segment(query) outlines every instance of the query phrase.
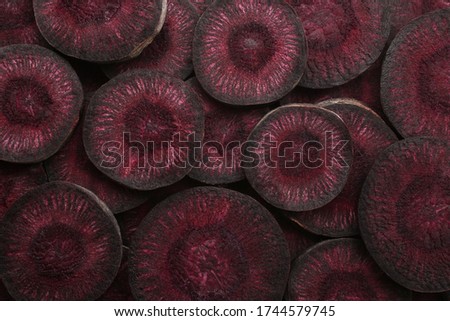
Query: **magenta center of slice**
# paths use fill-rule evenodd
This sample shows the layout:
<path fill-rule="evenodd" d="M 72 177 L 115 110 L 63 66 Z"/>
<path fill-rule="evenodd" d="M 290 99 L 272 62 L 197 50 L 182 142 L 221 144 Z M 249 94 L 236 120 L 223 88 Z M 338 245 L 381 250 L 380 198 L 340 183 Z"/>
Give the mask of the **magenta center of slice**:
<path fill-rule="evenodd" d="M 31 78 L 22 77 L 10 80 L 6 85 L 5 93 L 2 100 L 2 106 L 3 112 L 9 121 L 13 123 L 28 125 L 34 124 L 38 124 L 45 119 L 45 117 L 49 115 L 53 102 L 46 88 L 35 80 Z"/>
<path fill-rule="evenodd" d="M 36 271 L 39 275 L 51 278 L 62 279 L 69 277 L 81 267 L 87 254 L 81 240 L 81 235 L 71 227 L 61 223 L 55 223 L 45 227 L 38 232 L 31 244 L 29 251 L 29 255 L 35 266 Z"/>
<path fill-rule="evenodd" d="M 376 296 L 371 287 L 370 287 L 366 278 L 358 272 L 346 272 L 339 270 L 333 271 L 322 281 L 321 289 L 320 287 L 319 292 L 326 295 L 324 296 L 327 300 L 350 301 L 370 300 Z"/>
<path fill-rule="evenodd" d="M 255 72 L 260 70 L 269 62 L 276 52 L 275 46 L 276 44 L 274 39 L 266 26 L 253 22 L 252 22 L 236 28 L 231 35 L 228 43 L 231 60 L 237 68 L 251 72 Z"/>

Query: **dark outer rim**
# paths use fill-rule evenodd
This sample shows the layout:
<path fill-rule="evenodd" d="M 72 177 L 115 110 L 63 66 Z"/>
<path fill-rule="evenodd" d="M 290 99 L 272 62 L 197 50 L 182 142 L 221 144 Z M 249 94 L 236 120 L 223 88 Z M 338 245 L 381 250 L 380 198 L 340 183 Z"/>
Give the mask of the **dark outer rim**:
<path fill-rule="evenodd" d="M 334 81 L 326 80 L 327 81 L 320 80 L 319 82 L 324 84 L 322 85 L 313 83 L 313 81 L 307 82 L 305 78 L 301 79 L 299 86 L 310 89 L 326 89 L 331 88 L 345 84 L 361 75 L 373 65 L 382 54 L 384 49 L 385 48 L 389 38 L 391 27 L 391 23 L 390 8 L 389 1 L 393 0 L 377 0 L 384 8 L 381 19 L 381 35 L 384 39 L 384 45 L 376 50 L 372 50 L 377 54 L 374 54 L 372 59 L 369 60 L 365 63 L 360 64 L 360 67 L 353 73 L 344 78 L 341 78 L 341 80 Z"/>
<path fill-rule="evenodd" d="M 320 251 L 323 248 L 327 249 L 331 247 L 348 246 L 360 246 L 364 248 L 366 247 L 363 241 L 356 238 L 347 237 L 341 238 L 330 239 L 319 242 L 308 249 L 301 255 L 295 259 L 292 263 L 290 277 L 287 288 L 288 300 L 293 300 L 290 298 L 291 286 L 291 276 L 293 277 L 302 266 L 304 262 L 308 262 L 311 252 L 314 252 L 319 249 Z M 408 300 L 411 296 L 411 292 L 407 289 L 403 287 L 405 294 L 404 300 Z M 370 254 L 366 249 L 368 258 Z M 387 275 L 384 276 L 388 279 L 390 278 Z M 399 285 L 399 290 L 403 288 Z"/>
<path fill-rule="evenodd" d="M 152 178 L 138 184 L 133 183 L 133 179 L 124 179 L 112 171 L 108 171 L 103 168 L 95 161 L 96 157 L 94 152 L 90 149 L 89 137 L 89 133 L 95 130 L 90 123 L 93 120 L 88 120 L 88 116 L 96 106 L 101 101 L 99 96 L 104 94 L 105 91 L 120 86 L 122 82 L 130 78 L 142 77 L 149 78 L 163 78 L 172 82 L 178 83 L 179 87 L 187 93 L 198 116 L 195 120 L 197 124 L 194 124 L 198 130 L 197 134 L 203 141 L 204 131 L 204 117 L 203 110 L 199 102 L 197 97 L 183 80 L 177 78 L 160 72 L 153 72 L 139 69 L 123 73 L 112 79 L 98 89 L 92 97 L 85 113 L 83 132 L 83 142 L 87 156 L 97 169 L 115 181 L 129 188 L 139 191 L 148 191 L 171 185 L 179 181 L 190 173 L 191 168 L 187 168 L 183 177 L 175 180 L 174 178 L 168 179 L 169 175 L 166 173 L 163 181 L 160 177 L 157 182 Z M 190 157 L 194 152 L 193 148 L 190 152 Z"/>
<path fill-rule="evenodd" d="M 385 56 L 382 66 L 381 83 L 381 103 L 382 109 L 392 125 L 393 125 L 400 135 L 406 138 L 411 137 L 408 133 L 408 124 L 396 122 L 394 118 L 397 118 L 396 113 L 397 108 L 388 97 L 390 97 L 389 90 L 391 88 L 389 78 L 391 73 L 395 72 L 398 61 L 396 61 L 398 48 L 404 46 L 409 46 L 408 42 L 408 36 L 422 25 L 429 19 L 435 16 L 438 17 L 446 17 L 450 22 L 450 8 L 445 9 L 439 9 L 415 18 L 406 25 L 402 27 L 393 40 L 390 45 Z M 424 132 L 421 136 L 425 136 L 428 134 Z"/>
<path fill-rule="evenodd" d="M 392 152 L 398 149 L 398 147 L 402 146 L 408 143 L 420 143 L 424 141 L 436 141 L 445 142 L 444 140 L 432 137 L 422 136 L 420 137 L 409 138 L 393 144 L 382 152 L 374 163 L 366 179 L 362 189 L 358 207 L 358 217 L 361 236 L 367 249 L 373 258 L 380 267 L 391 279 L 405 287 L 408 285 L 408 289 L 419 292 L 426 293 L 432 293 L 446 291 L 450 290 L 450 288 L 437 291 L 429 291 L 416 287 L 418 281 L 413 281 L 414 284 L 404 278 L 402 274 L 398 273 L 396 269 L 388 264 L 386 264 L 385 255 L 381 255 L 377 245 L 375 245 L 377 237 L 370 235 L 367 226 L 367 212 L 365 208 L 365 200 L 369 186 L 370 181 L 374 181 L 375 170 L 379 167 L 379 163 L 386 160 Z"/>
<path fill-rule="evenodd" d="M 299 19 L 295 19 L 298 26 L 298 30 L 302 39 L 303 45 L 301 49 L 301 53 L 297 59 L 296 69 L 291 72 L 291 78 L 298 79 L 297 81 L 293 81 L 290 87 L 284 89 L 280 94 L 274 95 L 268 95 L 268 94 L 259 96 L 258 99 L 241 98 L 231 97 L 228 95 L 222 93 L 211 85 L 197 72 L 196 77 L 204 90 L 212 97 L 226 104 L 242 106 L 251 106 L 267 104 L 278 100 L 285 96 L 299 84 L 306 68 L 308 49 L 305 33 L 302 23 Z M 202 60 L 199 53 L 199 49 L 201 46 L 200 35 L 200 30 L 207 22 L 208 15 L 213 15 L 217 7 L 222 6 L 226 1 L 231 2 L 231 0 L 217 0 L 211 4 L 200 17 L 195 30 L 193 42 L 193 61 L 194 71 L 203 69 Z M 274 0 L 285 7 L 289 10 L 297 17 L 295 10 L 289 5 L 282 0 Z M 267 0 L 269 6 L 271 0 Z"/>
<path fill-rule="evenodd" d="M 143 230 L 148 228 L 152 224 L 157 221 L 158 218 L 163 215 L 166 208 L 171 204 L 176 203 L 179 199 L 184 200 L 194 197 L 200 193 L 208 193 L 212 191 L 216 192 L 221 195 L 230 195 L 230 199 L 237 200 L 239 199 L 247 202 L 260 209 L 259 216 L 272 225 L 279 236 L 279 248 L 284 247 L 284 251 L 278 254 L 286 263 L 284 272 L 280 271 L 278 275 L 274 275 L 274 277 L 284 277 L 284 281 L 279 283 L 279 288 L 280 300 L 282 297 L 289 277 L 290 261 L 290 254 L 288 245 L 282 230 L 272 214 L 259 202 L 250 196 L 236 191 L 220 187 L 206 186 L 200 187 L 195 187 L 173 194 L 162 201 L 152 208 L 142 221 L 131 239 L 129 262 L 129 280 L 132 292 L 134 297 L 139 300 L 143 299 L 136 289 L 138 286 L 138 277 L 134 270 L 135 263 L 140 258 L 136 258 L 135 249 L 137 248 L 141 238 L 146 235 L 141 235 Z"/>
<path fill-rule="evenodd" d="M 92 287 L 97 290 L 88 297 L 84 298 L 84 300 L 94 300 L 101 296 L 109 287 L 112 283 L 119 269 L 122 257 L 122 240 L 119 226 L 113 214 L 109 209 L 106 204 L 90 191 L 78 185 L 61 181 L 56 181 L 41 185 L 27 193 L 18 200 L 14 204 L 8 211 L 5 216 L 0 227 L 0 257 L 4 256 L 4 245 L 7 241 L 3 236 L 2 230 L 10 223 L 10 219 L 18 213 L 25 203 L 39 199 L 39 195 L 45 194 L 45 192 L 49 190 L 59 191 L 59 187 L 63 187 L 65 191 L 70 190 L 81 194 L 97 205 L 104 215 L 103 218 L 98 217 L 98 219 L 106 220 L 113 225 L 116 232 L 116 234 L 113 239 L 117 242 L 116 246 L 117 250 L 111 254 L 111 258 L 115 258 L 114 262 L 111 260 L 115 267 L 115 271 L 111 278 L 99 287 Z M 18 291 L 16 291 L 14 285 L 10 285 L 3 277 L 2 281 L 7 289 L 16 300 L 28 300 L 27 298 L 21 297 Z M 2 262 L 0 265 L 0 276 L 5 273 L 5 267 Z"/>
<path fill-rule="evenodd" d="M 382 126 L 386 128 L 381 128 L 384 130 L 397 142 L 398 140 L 397 136 L 378 114 L 358 100 L 353 99 L 341 98 L 337 98 L 324 101 L 317 104 L 317 105 L 326 109 L 333 106 L 338 105 L 349 105 L 354 107 L 359 108 L 375 121 L 377 121 L 377 127 L 380 128 Z M 301 217 L 301 213 L 289 212 L 285 214 L 291 221 L 295 223 L 300 227 L 314 234 L 322 236 L 337 238 L 347 237 L 351 237 L 356 236 L 360 234 L 359 230 L 342 229 L 336 232 L 327 230 L 327 229 L 312 225 L 302 221 Z M 332 109 L 328 109 L 332 111 Z"/>
<path fill-rule="evenodd" d="M 126 56 L 117 57 L 112 59 L 92 59 L 88 56 L 90 55 L 82 54 L 77 55 L 72 52 L 70 52 L 65 48 L 57 48 L 57 50 L 64 54 L 68 56 L 87 61 L 97 63 L 107 63 L 111 62 L 124 61 L 136 57 L 151 43 L 161 30 L 163 26 L 166 17 L 167 11 L 167 0 L 154 0 L 161 2 L 161 13 L 159 21 L 156 24 L 153 33 L 149 34 L 147 38 L 143 39 L 140 43 L 135 44 L 134 48 L 130 48 L 130 53 Z M 41 5 L 41 2 L 46 0 L 33 0 L 33 9 L 36 21 L 36 24 L 41 34 L 48 43 L 54 47 L 54 42 L 49 40 L 44 34 L 46 33 L 42 31 L 44 29 L 44 25 L 41 25 L 40 17 L 41 15 L 38 11 L 37 7 Z M 47 22 L 44 23 L 47 25 Z"/>
<path fill-rule="evenodd" d="M 259 126 L 264 122 L 268 122 L 270 117 L 277 113 L 280 113 L 289 108 L 305 108 L 316 109 L 322 112 L 328 113 L 327 117 L 328 116 L 332 115 L 333 118 L 340 120 L 339 126 L 342 127 L 343 131 L 348 141 L 350 146 L 349 148 L 352 149 L 352 142 L 349 131 L 340 116 L 335 113 L 334 112 L 314 104 L 289 104 L 277 108 L 265 115 L 255 127 L 248 137 L 248 141 L 258 141 L 252 138 L 257 134 L 259 130 Z M 353 163 L 353 152 L 352 155 L 347 161 L 349 166 L 347 172 L 345 180 L 339 184 L 336 189 L 336 195 L 325 203 L 317 206 L 317 202 L 312 202 L 316 205 L 311 205 L 307 207 L 303 207 L 292 209 L 286 209 L 281 202 L 277 202 L 277 204 L 272 200 L 268 200 L 268 198 L 257 190 L 254 185 L 253 181 L 250 177 L 250 172 L 256 172 L 256 168 L 245 169 L 246 178 L 252 187 L 258 194 L 261 197 L 267 202 L 272 205 L 280 209 L 288 211 L 300 212 L 304 211 L 313 210 L 321 207 L 329 203 L 341 193 L 347 181 L 348 176 Z M 336 124 L 339 122 L 335 122 Z"/>
<path fill-rule="evenodd" d="M 64 74 L 71 83 L 73 87 L 73 93 L 77 100 L 74 100 L 71 112 L 72 113 L 67 116 L 73 118 L 68 120 L 65 125 L 60 127 L 60 131 L 61 137 L 50 144 L 48 141 L 46 148 L 41 148 L 41 152 L 37 154 L 25 156 L 22 156 L 18 158 L 13 155 L 3 155 L 3 153 L 0 149 L 0 160 L 13 163 L 28 164 L 42 162 L 55 154 L 64 144 L 70 137 L 78 122 L 79 122 L 84 95 L 81 83 L 75 71 L 70 64 L 56 53 L 39 45 L 27 44 L 16 44 L 0 48 L 0 60 L 2 57 L 7 57 L 8 53 L 22 54 L 29 54 L 35 56 L 45 56 L 53 59 L 55 64 L 59 65 L 61 69 L 65 69 L 70 72 Z"/>

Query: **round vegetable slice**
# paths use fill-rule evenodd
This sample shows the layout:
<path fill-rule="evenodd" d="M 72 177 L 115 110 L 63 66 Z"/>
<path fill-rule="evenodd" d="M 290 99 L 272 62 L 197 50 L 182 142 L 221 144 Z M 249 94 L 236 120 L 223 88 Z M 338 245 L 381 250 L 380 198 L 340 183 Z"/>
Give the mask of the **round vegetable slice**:
<path fill-rule="evenodd" d="M 413 21 L 402 29 L 393 41 L 387 53 L 383 66 L 381 88 L 381 98 L 384 111 L 394 126 L 403 137 L 424 136 L 432 136 L 447 139 L 450 135 L 450 9 L 445 9 L 432 12 Z"/>
<path fill-rule="evenodd" d="M 420 292 L 440 292 L 450 290 L 450 191 L 448 182 L 450 181 L 450 149 L 447 141 L 426 137 L 418 137 L 404 140 L 389 147 L 375 162 L 363 187 L 359 205 L 359 220 L 362 237 L 371 254 L 383 270 L 398 283 L 412 290 Z"/>
<path fill-rule="evenodd" d="M 284 96 L 299 83 L 305 66 L 307 49 L 302 25 L 291 7 L 281 0 L 260 0 L 256 1 L 240 0 L 219 0 L 210 5 L 201 17 L 197 25 L 194 37 L 193 54 L 194 68 L 198 80 L 206 91 L 215 98 L 223 102 L 236 105 L 258 105 L 272 102 Z"/>
<path fill-rule="evenodd" d="M 198 187 L 173 195 L 155 207 L 144 220 L 137 230 L 132 243 L 129 265 L 132 291 L 135 297 L 142 300 L 278 300 L 282 298 L 289 271 L 289 251 L 281 229 L 268 211 L 252 198 L 234 191 L 211 187 Z"/>
<path fill-rule="evenodd" d="M 204 116 L 196 96 L 183 81 L 164 74 L 138 70 L 119 75 L 100 88 L 92 98 L 85 116 L 83 138 L 85 148 L 89 158 L 98 169 L 111 178 L 133 189 L 140 190 L 151 190 L 175 183 L 188 174 L 192 167 L 191 162 L 195 144 L 203 138 Z"/>
<path fill-rule="evenodd" d="M 93 194 L 87 190 L 76 185 L 62 182 L 44 184 L 30 192 L 17 201 L 6 215 L 0 230 L 1 240 L 0 246 L 2 279 L 10 294 L 17 300 L 90 300 L 98 298 L 112 283 L 120 264 L 122 252 L 121 240 L 118 225 L 109 209 Z"/>
<path fill-rule="evenodd" d="M 390 27 L 388 0 L 351 0 L 347 1 L 335 0 L 287 0 L 286 2 L 293 6 L 304 26 L 308 45 L 308 60 L 305 73 L 300 82 L 301 86 L 311 88 L 327 88 L 343 84 L 355 78 L 371 66 L 380 55 L 388 39 Z"/>
<path fill-rule="evenodd" d="M 93 62 L 112 62 L 132 58 L 138 56 L 146 46 L 150 44 L 156 35 L 160 32 L 166 16 L 167 8 L 167 0 L 98 0 L 94 1 L 88 0 L 67 1 L 59 0 L 34 0 L 33 4 L 37 24 L 42 34 L 51 45 L 66 55 Z"/>
<path fill-rule="evenodd" d="M 167 17 L 162 30 L 150 45 L 146 47 L 138 57 L 129 61 L 124 62 L 107 66 L 103 69 L 111 77 L 129 70 L 140 69 L 163 72 L 178 78 L 185 79 L 193 72 L 192 55 L 192 43 L 195 26 L 198 20 L 199 16 L 196 10 L 188 0 L 168 0 Z"/>
<path fill-rule="evenodd" d="M 32 1 L 28 0 L 5 0 L 0 3 L 0 47 L 15 44 L 35 44 L 43 46 L 49 46 L 41 34 L 36 24 L 34 16 Z"/>
<path fill-rule="evenodd" d="M 352 162 L 352 149 L 350 135 L 343 121 L 333 112 L 313 105 L 303 104 L 294 104 L 277 108 L 265 116 L 255 128 L 248 138 L 249 144 L 244 151 L 246 158 L 244 167 L 246 176 L 252 186 L 267 202 L 279 208 L 290 211 L 305 211 L 322 207 L 336 197 L 342 190 L 347 180 Z"/>
<path fill-rule="evenodd" d="M 338 239 L 325 241 L 314 246 L 296 260 L 293 265 L 288 286 L 288 296 L 290 300 L 325 301 L 336 300 L 340 301 L 399 300 L 408 300 L 411 293 L 388 278 L 372 259 L 360 240 L 352 239 Z"/>
<path fill-rule="evenodd" d="M 13 45 L 0 48 L 0 160 L 18 163 L 36 163 L 46 159 L 55 153 L 64 143 L 76 125 L 78 121 L 83 99 L 83 91 L 79 80 L 76 74 L 67 62 L 51 51 L 36 45 Z"/>
<path fill-rule="evenodd" d="M 315 210 L 297 213 L 286 212 L 287 216 L 309 231 L 319 234 L 334 237 L 348 236 L 359 234 L 357 215 L 358 204 L 361 188 L 372 165 L 379 153 L 398 140 L 394 132 L 384 123 L 382 119 L 367 107 L 357 101 L 349 99 L 335 99 L 320 103 L 320 106 L 336 113 L 343 120 L 347 127 L 351 137 L 354 157 L 351 169 L 345 186 L 340 194 L 329 203 L 322 207 Z"/>

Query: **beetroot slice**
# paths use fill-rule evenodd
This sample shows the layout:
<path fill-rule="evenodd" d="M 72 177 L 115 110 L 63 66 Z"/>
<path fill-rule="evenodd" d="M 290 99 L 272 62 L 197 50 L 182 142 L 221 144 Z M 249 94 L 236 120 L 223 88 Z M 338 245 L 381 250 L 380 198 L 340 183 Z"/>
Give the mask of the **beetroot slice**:
<path fill-rule="evenodd" d="M 138 70 L 121 74 L 100 88 L 92 98 L 85 117 L 83 138 L 86 151 L 90 159 L 99 170 L 111 178 L 133 189 L 142 190 L 151 190 L 173 184 L 188 174 L 191 169 L 191 160 L 194 150 L 194 140 L 201 141 L 203 136 L 204 118 L 198 99 L 181 80 L 164 74 Z"/>
<path fill-rule="evenodd" d="M 40 185 L 45 183 L 47 180 L 46 174 L 42 165 L 43 164 L 29 165 L 22 165 L 3 162 L 0 162 L 0 221 L 2 220 L 6 213 L 13 203 L 29 191 Z"/>
<path fill-rule="evenodd" d="M 359 220 L 362 237 L 371 254 L 383 270 L 398 283 L 412 290 L 422 292 L 441 292 L 450 290 L 450 236 L 449 232 L 450 213 L 449 209 L 450 191 L 448 183 L 450 179 L 450 151 L 448 142 L 439 139 L 418 137 L 404 140 L 389 147 L 375 162 L 363 187 L 359 205 Z"/>
<path fill-rule="evenodd" d="M 333 237 L 337 237 L 355 235 L 359 233 L 357 217 L 358 202 L 362 186 L 369 171 L 372 165 L 379 153 L 392 144 L 398 141 L 394 132 L 384 123 L 382 119 L 367 107 L 357 101 L 348 99 L 335 99 L 327 101 L 321 103 L 320 106 L 336 113 L 345 123 L 349 131 L 352 141 L 354 158 L 346 184 L 341 193 L 332 201 L 324 206 L 316 210 L 298 213 L 286 212 L 287 216 L 296 222 L 301 226 L 314 233 Z"/>
<path fill-rule="evenodd" d="M 44 184 L 30 192 L 17 201 L 5 216 L 0 232 L 1 237 L 0 250 L 2 279 L 10 294 L 17 300 L 89 300 L 98 298 L 110 285 L 119 268 L 122 252 L 121 240 L 118 225 L 109 209 L 93 193 L 76 185 L 62 182 Z"/>
<path fill-rule="evenodd" d="M 39 162 L 53 155 L 63 144 L 68 137 L 78 121 L 83 99 L 82 87 L 76 74 L 67 62 L 51 51 L 37 45 L 12 45 L 0 48 L 0 160 L 18 163 L 34 163 Z"/>
<path fill-rule="evenodd" d="M 112 180 L 97 169 L 90 161 L 85 151 L 82 138 L 82 123 L 76 129 L 73 135 L 67 143 L 55 155 L 45 162 L 45 167 L 50 181 L 67 181 L 81 186 L 91 191 L 103 201 L 113 213 L 118 213 L 126 211 L 136 207 L 145 202 L 148 197 L 148 193 L 130 189 Z"/>
<path fill-rule="evenodd" d="M 322 242 L 313 247 L 295 261 L 292 268 L 288 285 L 288 296 L 290 300 L 303 301 L 332 301 L 336 300 L 341 301 L 404 300 L 409 299 L 410 295 L 409 291 L 401 287 L 387 277 L 371 258 L 360 240 L 352 239 L 337 239 Z"/>
<path fill-rule="evenodd" d="M 424 136 L 432 136 L 447 139 L 450 135 L 450 49 L 450 9 L 432 12 L 413 21 L 402 29 L 393 41 L 388 51 L 383 66 L 381 88 L 381 95 L 384 111 L 392 123 L 403 137 Z"/>
<path fill-rule="evenodd" d="M 245 150 L 246 156 L 253 160 L 250 164 L 245 165 L 245 173 L 250 183 L 260 196 L 275 207 L 290 211 L 305 211 L 322 207 L 336 197 L 342 190 L 349 174 L 352 161 L 352 151 L 350 135 L 345 125 L 338 115 L 330 111 L 313 105 L 304 104 L 282 106 L 265 116 L 248 137 L 248 141 L 255 145 Z"/>
<path fill-rule="evenodd" d="M 268 111 L 268 108 L 252 109 L 234 109 L 229 106 L 211 98 L 203 89 L 195 78 L 191 78 L 187 83 L 192 90 L 197 94 L 205 114 L 205 133 L 203 145 L 200 157 L 201 161 L 200 166 L 193 168 L 189 175 L 192 178 L 204 183 L 211 184 L 226 184 L 236 182 L 244 179 L 245 175 L 244 170 L 240 167 L 241 157 L 241 153 L 240 146 L 245 143 L 248 136 L 256 125 Z"/>
<path fill-rule="evenodd" d="M 210 187 L 198 187 L 173 195 L 155 207 L 139 226 L 132 243 L 130 261 L 130 280 L 133 293 L 137 299 L 146 300 L 278 300 L 282 298 L 289 271 L 289 251 L 281 230 L 269 212 L 260 204 L 248 196 L 226 189 Z"/>
<path fill-rule="evenodd" d="M 389 21 L 388 0 L 341 1 L 337 0 L 328 1 L 294 0 L 285 1 L 293 6 L 304 26 L 308 45 L 308 60 L 305 73 L 300 82 L 301 86 L 311 88 L 327 88 L 343 84 L 363 73 L 380 55 L 388 38 L 390 26 Z"/>
<path fill-rule="evenodd" d="M 5 0 L 0 3 L 0 47 L 15 44 L 35 44 L 43 46 L 49 46 L 41 34 L 36 24 L 34 16 L 32 1 L 28 0 L 13 0 L 15 1 Z"/>
<path fill-rule="evenodd" d="M 281 98 L 298 84 L 303 73 L 306 61 L 307 48 L 302 25 L 291 7 L 281 0 L 262 0 L 258 1 L 238 0 L 215 1 L 202 15 L 197 25 L 194 38 L 193 53 L 194 67 L 197 78 L 207 92 L 216 99 L 226 103 L 237 105 L 255 105 L 269 103 Z"/>
<path fill-rule="evenodd" d="M 48 0 L 34 0 L 33 4 L 37 24 L 42 34 L 51 45 L 66 55 L 93 62 L 112 62 L 132 58 L 138 56 L 146 46 L 150 44 L 161 29 L 167 12 L 167 0 L 102 0 L 92 1 L 88 0 L 72 1 Z"/>
<path fill-rule="evenodd" d="M 192 43 L 195 26 L 198 20 L 199 16 L 196 10 L 188 0 L 168 0 L 167 16 L 161 31 L 150 45 L 146 47 L 138 57 L 132 60 L 107 66 L 104 69 L 107 75 L 111 77 L 129 70 L 140 69 L 163 72 L 178 78 L 185 79 L 193 72 L 192 53 Z"/>

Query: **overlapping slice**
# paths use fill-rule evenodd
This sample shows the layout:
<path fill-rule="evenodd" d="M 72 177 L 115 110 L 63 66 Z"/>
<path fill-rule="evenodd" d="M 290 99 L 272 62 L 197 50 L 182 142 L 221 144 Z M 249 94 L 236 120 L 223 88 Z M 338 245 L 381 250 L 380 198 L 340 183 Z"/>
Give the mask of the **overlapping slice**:
<path fill-rule="evenodd" d="M 223 102 L 238 105 L 252 105 L 270 103 L 282 97 L 298 84 L 303 73 L 306 61 L 306 53 L 307 49 L 302 25 L 292 8 L 281 0 L 219 0 L 210 5 L 201 17 L 195 30 L 193 53 L 195 73 L 203 88 L 213 97 Z"/>
<path fill-rule="evenodd" d="M 191 162 L 195 144 L 203 139 L 204 117 L 196 95 L 192 93 L 183 81 L 164 74 L 139 70 L 121 74 L 100 88 L 92 98 L 85 116 L 83 138 L 86 151 L 90 159 L 99 170 L 111 178 L 133 189 L 142 190 L 151 190 L 175 183 L 188 174 L 192 167 Z"/>
<path fill-rule="evenodd" d="M 412 290 L 420 292 L 441 292 L 450 290 L 450 191 L 448 182 L 450 181 L 450 151 L 448 141 L 425 137 L 417 137 L 404 140 L 389 147 L 375 162 L 368 176 L 363 188 L 359 205 L 359 220 L 362 237 L 368 249 L 381 268 L 398 283 Z"/>
<path fill-rule="evenodd" d="M 269 203 L 279 208 L 290 211 L 303 211 L 312 210 L 326 205 L 340 193 L 346 183 L 353 157 L 352 152 L 351 137 L 344 123 L 338 115 L 331 111 L 313 105 L 303 104 L 297 104 L 280 107 L 265 116 L 248 137 L 248 145 L 245 149 L 244 165 L 246 176 L 254 189 Z"/>
<path fill-rule="evenodd" d="M 450 9 L 443 9 L 425 15 L 413 21 L 402 29 L 393 41 L 388 51 L 383 66 L 381 89 L 381 96 L 384 111 L 394 126 L 403 137 L 424 136 L 432 136 L 447 139 L 450 135 Z"/>
<path fill-rule="evenodd" d="M 300 82 L 301 86 L 311 88 L 327 88 L 343 84 L 357 77 L 374 63 L 381 53 L 388 38 L 390 28 L 388 0 L 351 0 L 347 1 L 333 0 L 287 0 L 287 2 L 294 7 L 304 27 L 308 45 L 308 60 L 305 73 Z"/>
<path fill-rule="evenodd" d="M 192 170 L 189 174 L 190 177 L 207 184 L 226 184 L 235 182 L 245 179 L 245 174 L 240 165 L 242 158 L 242 152 L 241 148 L 252 130 L 268 111 L 268 108 L 250 109 L 244 109 L 232 108 L 229 106 L 211 98 L 202 88 L 196 79 L 192 78 L 187 83 L 192 90 L 198 95 L 205 114 L 205 136 L 201 151 L 197 158 L 199 162 Z"/>
<path fill-rule="evenodd" d="M 355 235 L 359 233 L 357 215 L 358 202 L 362 186 L 371 167 L 380 152 L 398 140 L 394 132 L 385 124 L 381 118 L 368 108 L 357 101 L 348 99 L 337 99 L 321 102 L 320 106 L 334 112 L 341 117 L 348 129 L 351 137 L 354 157 L 350 172 L 345 186 L 342 191 L 334 200 L 322 207 L 316 210 L 297 213 L 286 212 L 287 216 L 305 228 L 315 233 L 334 237 Z"/>
<path fill-rule="evenodd" d="M 168 0 L 167 16 L 161 31 L 150 45 L 146 47 L 138 57 L 129 61 L 111 65 L 104 68 L 105 72 L 110 76 L 114 76 L 125 71 L 135 69 L 147 69 L 153 71 L 163 72 L 178 78 L 185 79 L 191 74 L 193 69 L 192 60 L 192 43 L 195 26 L 200 15 L 188 0 Z"/>
<path fill-rule="evenodd" d="M 167 12 L 167 0 L 98 0 L 94 1 L 88 0 L 69 1 L 55 0 L 34 0 L 33 4 L 37 24 L 41 32 L 49 43 L 64 54 L 84 60 L 96 62 L 109 62 L 122 60 L 135 57 L 151 42 L 161 29 Z"/>
<path fill-rule="evenodd" d="M 18 300 L 90 300 L 98 298 L 109 286 L 115 277 L 121 261 L 122 247 L 118 225 L 109 209 L 93 194 L 84 188 L 68 183 L 58 182 L 43 185 L 30 192 L 17 201 L 5 216 L 0 229 L 1 242 L 0 248 L 2 280 L 11 295 Z"/>
<path fill-rule="evenodd" d="M 63 144 L 69 136 L 78 121 L 83 99 L 83 91 L 79 80 L 76 74 L 69 64 L 53 52 L 37 45 L 13 45 L 0 48 L 0 160 L 19 163 L 35 163 L 46 159 L 55 153 Z"/>
<path fill-rule="evenodd" d="M 281 230 L 269 212 L 255 200 L 243 194 L 229 190 L 211 187 L 198 187 L 173 195 L 155 207 L 144 220 L 137 230 L 132 244 L 129 264 L 132 290 L 135 297 L 142 300 L 278 300 L 282 298 L 289 271 L 289 251 Z"/>
<path fill-rule="evenodd" d="M 38 29 L 34 16 L 32 1 L 28 0 L 6 0 L 1 2 L 0 3 L 0 47 L 15 44 L 35 44 L 44 46 L 48 45 Z"/>
<path fill-rule="evenodd" d="M 362 301 L 381 300 L 385 301 L 400 300 L 408 300 L 411 293 L 388 278 L 372 259 L 360 240 L 352 239 L 337 239 L 322 242 L 313 247 L 295 261 L 292 268 L 288 285 L 288 300 L 307 301 Z"/>

